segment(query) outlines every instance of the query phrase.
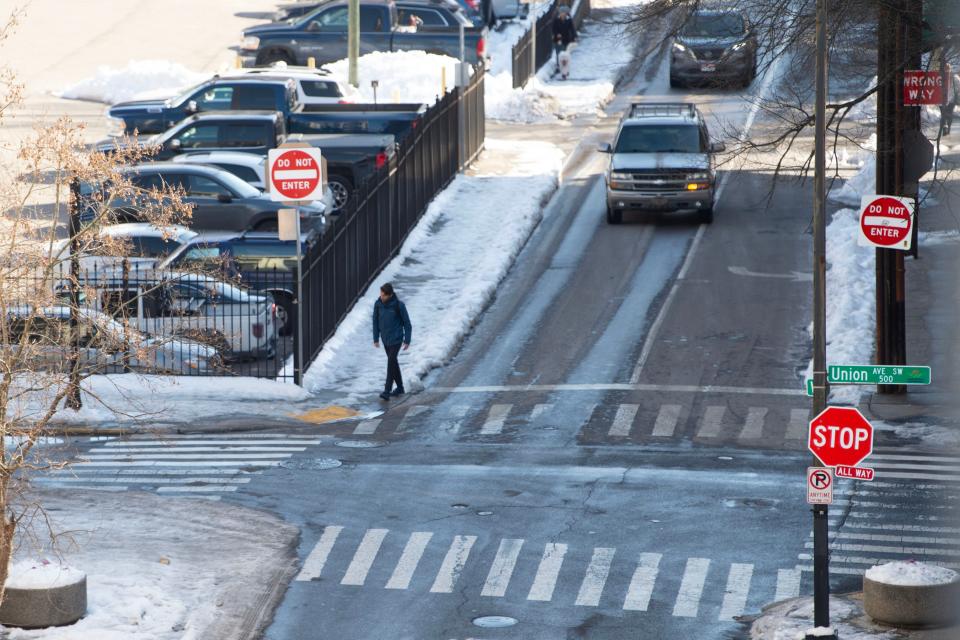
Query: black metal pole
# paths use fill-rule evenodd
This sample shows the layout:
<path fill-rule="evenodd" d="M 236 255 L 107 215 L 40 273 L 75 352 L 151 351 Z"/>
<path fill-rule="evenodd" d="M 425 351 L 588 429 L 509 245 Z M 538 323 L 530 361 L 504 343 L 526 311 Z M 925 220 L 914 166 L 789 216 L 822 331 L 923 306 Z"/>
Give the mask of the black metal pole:
<path fill-rule="evenodd" d="M 65 400 L 67 408 L 78 410 L 82 407 L 80 380 L 79 312 L 80 299 L 79 282 L 80 275 L 79 256 L 79 244 L 78 237 L 80 230 L 80 186 L 79 179 L 75 177 L 71 180 L 70 189 L 71 196 L 69 221 L 70 271 L 69 285 L 70 303 L 71 350 L 68 357 L 70 368 L 67 393 Z"/>

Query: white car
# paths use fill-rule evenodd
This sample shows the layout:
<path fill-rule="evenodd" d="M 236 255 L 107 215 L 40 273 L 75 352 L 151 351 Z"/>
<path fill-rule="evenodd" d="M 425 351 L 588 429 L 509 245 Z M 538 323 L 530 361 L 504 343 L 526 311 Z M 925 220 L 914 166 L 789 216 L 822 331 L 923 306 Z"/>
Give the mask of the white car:
<path fill-rule="evenodd" d="M 86 248 L 79 261 L 81 271 L 102 270 L 111 270 L 121 266 L 124 261 L 134 270 L 151 267 L 197 236 L 196 232 L 184 226 L 174 225 L 159 227 L 149 223 L 124 223 L 102 227 L 98 233 L 103 242 Z M 68 273 L 70 268 L 70 249 L 68 240 L 59 240 L 54 247 L 54 254 L 61 258 L 57 269 L 64 274 Z"/>
<path fill-rule="evenodd" d="M 321 68 L 289 65 L 285 62 L 279 61 L 269 66 L 239 69 L 220 74 L 220 78 L 268 76 L 272 78 L 286 78 L 294 81 L 297 93 L 297 102 L 304 105 L 349 103 L 361 101 L 361 93 L 344 79 L 333 76 L 326 70 Z"/>

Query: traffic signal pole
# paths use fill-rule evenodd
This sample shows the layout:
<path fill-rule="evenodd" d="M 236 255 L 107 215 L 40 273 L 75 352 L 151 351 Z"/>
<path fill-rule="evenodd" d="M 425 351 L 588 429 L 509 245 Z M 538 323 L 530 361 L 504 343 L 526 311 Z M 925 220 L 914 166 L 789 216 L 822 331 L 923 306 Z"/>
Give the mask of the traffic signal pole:
<path fill-rule="evenodd" d="M 359 47 L 360 9 L 359 0 L 349 0 L 348 5 L 348 82 L 355 88 L 359 87 L 358 69 Z"/>
<path fill-rule="evenodd" d="M 813 230 L 814 236 L 813 263 L 813 415 L 818 415 L 826 408 L 828 391 L 826 357 L 826 185 L 826 108 L 828 85 L 828 67 L 826 25 L 826 0 L 817 0 L 816 11 L 816 54 L 815 157 Z M 818 628 L 830 627 L 829 599 L 830 593 L 829 567 L 828 505 L 816 503 L 813 507 L 814 561 L 814 625 Z M 808 635 L 805 640 L 823 640 L 824 636 Z M 822 466 L 815 457 L 813 466 Z M 836 635 L 825 637 L 836 640 Z"/>

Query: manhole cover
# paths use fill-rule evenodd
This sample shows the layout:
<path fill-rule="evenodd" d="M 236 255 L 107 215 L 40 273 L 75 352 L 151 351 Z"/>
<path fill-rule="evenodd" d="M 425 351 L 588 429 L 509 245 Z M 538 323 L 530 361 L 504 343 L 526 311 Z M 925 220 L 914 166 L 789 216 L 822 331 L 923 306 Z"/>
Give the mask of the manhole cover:
<path fill-rule="evenodd" d="M 472 622 L 475 626 L 483 628 L 502 628 L 514 626 L 518 623 L 518 620 L 507 616 L 482 616 L 472 620 Z"/>
<path fill-rule="evenodd" d="M 465 509 L 469 506 L 468 505 L 463 503 L 455 503 L 451 505 L 452 508 L 457 509 Z"/>
<path fill-rule="evenodd" d="M 366 440 L 345 440 L 336 442 L 335 446 L 347 448 L 374 448 L 383 446 L 383 443 Z"/>
<path fill-rule="evenodd" d="M 333 458 L 316 458 L 314 459 L 294 459 L 283 462 L 280 466 L 287 469 L 306 470 L 322 470 L 333 469 L 341 466 L 341 461 Z"/>
<path fill-rule="evenodd" d="M 478 516 L 488 516 L 493 515 L 494 512 L 490 511 L 478 511 L 476 512 Z"/>

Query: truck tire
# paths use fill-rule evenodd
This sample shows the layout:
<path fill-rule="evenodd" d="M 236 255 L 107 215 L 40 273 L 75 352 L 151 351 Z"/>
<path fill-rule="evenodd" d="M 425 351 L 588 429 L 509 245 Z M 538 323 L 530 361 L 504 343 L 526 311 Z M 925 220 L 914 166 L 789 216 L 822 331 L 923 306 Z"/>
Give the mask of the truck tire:
<path fill-rule="evenodd" d="M 618 225 L 622 223 L 622 210 L 614 208 L 608 206 L 607 211 L 606 218 L 608 223 L 614 225 Z"/>
<path fill-rule="evenodd" d="M 277 307 L 277 311 L 278 331 L 279 335 L 284 337 L 292 335 L 294 330 L 296 321 L 292 297 L 287 292 L 273 292 L 274 299 Z"/>
<path fill-rule="evenodd" d="M 714 212 L 712 204 L 709 208 L 702 210 L 698 212 L 698 219 L 701 224 L 712 224 L 714 217 Z"/>
<path fill-rule="evenodd" d="M 328 184 L 333 195 L 333 204 L 331 213 L 336 214 L 346 211 L 352 194 L 354 190 L 354 186 L 351 180 L 346 176 L 339 174 L 331 174 L 328 179 Z"/>
<path fill-rule="evenodd" d="M 280 62 L 281 61 L 291 65 L 295 64 L 295 59 L 288 51 L 278 48 L 273 48 L 265 51 L 258 55 L 256 62 L 257 66 L 268 66 L 276 62 Z"/>

